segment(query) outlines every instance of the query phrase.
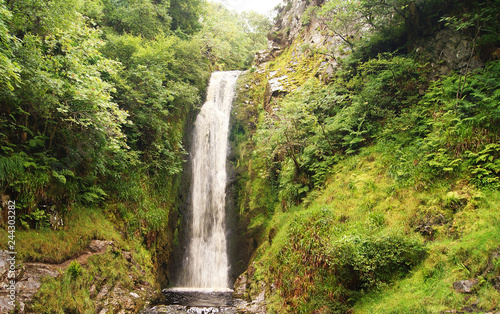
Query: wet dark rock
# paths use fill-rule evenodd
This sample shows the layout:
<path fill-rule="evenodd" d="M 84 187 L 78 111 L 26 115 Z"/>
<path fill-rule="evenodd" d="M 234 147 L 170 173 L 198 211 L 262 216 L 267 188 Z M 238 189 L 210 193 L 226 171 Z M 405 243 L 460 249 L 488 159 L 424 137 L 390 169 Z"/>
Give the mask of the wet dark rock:
<path fill-rule="evenodd" d="M 163 292 L 165 295 L 164 305 L 158 305 L 146 308 L 141 312 L 142 314 L 173 313 L 195 313 L 199 314 L 220 313 L 267 313 L 265 306 L 264 294 L 265 295 L 264 289 L 254 300 L 244 300 L 242 296 L 246 294 L 246 287 L 247 277 L 245 275 L 238 278 L 236 286 L 235 292 L 229 290 L 213 291 L 209 289 L 201 290 L 186 289 L 180 288 L 164 289 Z"/>
<path fill-rule="evenodd" d="M 424 53 L 429 55 L 433 60 L 437 60 L 437 63 L 431 65 L 434 69 L 434 73 L 437 75 L 447 75 L 452 71 L 459 70 L 463 72 L 467 70 L 470 71 L 481 67 L 482 65 L 480 61 L 476 58 L 471 58 L 472 51 L 472 39 L 464 37 L 460 32 L 456 32 L 447 28 L 436 33 L 434 37 L 422 39 L 415 42 L 415 51 L 418 53 Z"/>
<path fill-rule="evenodd" d="M 445 216 L 440 213 L 439 214 L 432 216 L 426 216 L 424 219 L 417 223 L 416 228 L 415 226 L 415 231 L 418 232 L 424 236 L 431 237 L 435 236 L 435 227 L 444 225 L 449 222 L 445 217 Z"/>
<path fill-rule="evenodd" d="M 148 309 L 143 310 L 140 314 L 181 314 L 185 313 L 192 314 L 204 314 L 221 313 L 232 314 L 241 313 L 236 310 L 236 308 L 232 307 L 219 308 L 217 307 L 191 307 L 179 305 L 159 305 Z"/>
<path fill-rule="evenodd" d="M 237 278 L 237 279 L 234 286 L 234 296 L 237 298 L 244 298 L 247 288 L 248 280 L 247 273 L 245 272 Z"/>

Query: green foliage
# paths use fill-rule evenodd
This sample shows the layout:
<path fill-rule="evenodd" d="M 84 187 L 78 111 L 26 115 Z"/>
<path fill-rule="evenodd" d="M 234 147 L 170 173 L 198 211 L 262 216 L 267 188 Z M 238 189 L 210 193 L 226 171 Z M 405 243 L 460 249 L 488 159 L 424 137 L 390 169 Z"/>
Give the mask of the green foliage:
<path fill-rule="evenodd" d="M 158 33 L 169 33 L 170 25 L 172 19 L 168 12 L 169 8 L 169 1 L 159 0 L 161 1 L 141 0 L 128 0 L 122 1 L 102 0 L 102 10 L 103 14 L 98 17 L 102 17 L 102 21 L 97 20 L 110 27 L 116 32 L 120 34 L 129 33 L 133 35 L 140 36 L 151 39 L 155 37 Z"/>
<path fill-rule="evenodd" d="M 53 230 L 47 227 L 49 223 L 49 211 L 46 209 L 39 209 L 35 211 L 40 219 L 36 222 L 25 218 L 19 215 L 19 222 L 23 220 L 31 228 L 19 228 L 16 237 L 20 244 L 17 248 L 18 258 L 26 262 L 35 262 L 60 264 L 75 257 L 88 250 L 88 246 L 91 240 L 98 239 L 104 239 L 113 240 L 121 246 L 124 241 L 113 224 L 100 209 L 93 207 L 85 207 L 82 205 L 76 205 L 64 217 L 64 228 Z M 4 229 L 0 235 L 3 236 L 8 233 Z M 37 228 L 35 223 L 39 223 Z"/>
<path fill-rule="evenodd" d="M 470 170 L 473 177 L 472 182 L 478 186 L 488 187 L 494 189 L 500 188 L 500 144 L 496 143 L 485 145 L 485 148 L 479 152 L 475 153 L 469 151 L 465 152 L 468 156 L 470 165 Z"/>
<path fill-rule="evenodd" d="M 379 215 L 373 215 L 377 225 L 386 230 L 382 232 L 359 223 L 341 221 L 336 215 L 335 210 L 325 207 L 316 206 L 307 210 L 300 210 L 281 218 L 286 222 L 280 229 L 266 255 L 260 260 L 264 267 L 269 267 L 267 275 L 287 304 L 283 307 L 273 309 L 279 311 L 293 311 L 305 313 L 320 309 L 335 312 L 346 311 L 361 296 L 363 291 L 384 287 L 395 280 L 402 278 L 425 258 L 426 251 L 421 240 L 386 229 Z"/>
<path fill-rule="evenodd" d="M 128 263 L 119 251 L 109 251 L 104 254 L 90 257 L 85 265 L 73 261 L 59 278 L 48 277 L 44 279 L 40 288 L 29 306 L 30 310 L 40 313 L 90 313 L 95 311 L 96 306 L 95 293 L 90 289 L 104 289 L 105 287 L 110 290 L 117 288 L 127 291 L 134 287 L 134 281 L 140 281 L 145 283 L 145 278 L 142 272 L 147 269 L 145 264 L 142 259 L 136 259 L 135 262 L 138 267 L 130 267 L 131 263 Z"/>
<path fill-rule="evenodd" d="M 47 1 L 43 0 L 25 1 L 9 1 L 8 9 L 13 13 L 10 28 L 12 33 L 22 38 L 26 34 L 33 34 L 48 35 L 53 31 L 59 29 L 70 29 L 74 27 L 72 24 L 76 20 L 81 19 L 81 15 L 77 12 L 81 7 L 83 2 L 80 0 L 75 1 L 71 0 L 51 0 Z"/>
<path fill-rule="evenodd" d="M 169 14 L 172 19 L 171 30 L 179 30 L 186 34 L 190 35 L 195 33 L 201 29 L 200 21 L 200 17 L 202 9 L 202 4 L 207 4 L 202 0 L 170 0 Z"/>
<path fill-rule="evenodd" d="M 39 247 L 49 247 L 45 242 L 55 241 L 49 235 L 49 218 L 55 215 L 66 220 L 74 209 L 84 207 L 90 212 L 95 205 L 131 237 L 138 238 L 151 246 L 163 240 L 165 247 L 173 244 L 167 239 L 169 218 L 176 207 L 176 192 L 186 153 L 183 143 L 186 122 L 200 103 L 213 67 L 240 68 L 249 65 L 251 53 L 265 44 L 266 19 L 257 14 L 238 15 L 227 12 L 219 14 L 217 10 L 202 12 L 204 1 L 100 0 L 72 1 L 63 0 L 37 1 L 0 1 L 0 192 L 17 201 L 18 223 L 28 229 L 43 232 L 34 243 L 39 246 L 23 256 L 27 259 L 43 260 L 43 255 L 56 255 L 55 259 L 60 262 L 61 256 Z M 203 40 L 203 33 L 210 37 L 210 21 L 230 26 L 222 29 L 229 34 L 209 43 Z M 75 255 L 88 239 L 97 236 L 94 229 L 90 235 L 78 228 L 82 236 L 81 240 L 68 239 L 70 256 Z M 211 60 L 203 49 L 208 46 L 226 59 L 222 62 Z M 121 211 L 108 204 L 121 204 Z M 114 228 L 107 224 L 101 228 Z"/>
<path fill-rule="evenodd" d="M 12 182 L 16 177 L 20 177 L 24 172 L 25 160 L 21 154 L 10 157 L 0 157 L 0 179 L 2 183 L 2 190 L 6 188 L 8 182 Z"/>
<path fill-rule="evenodd" d="M 104 200 L 107 195 L 105 191 L 101 188 L 95 185 L 91 185 L 91 186 L 81 192 L 81 193 L 78 197 L 79 201 L 83 203 L 84 204 L 89 205 L 96 204 Z"/>
<path fill-rule="evenodd" d="M 264 15 L 258 13 L 254 11 L 245 12 L 240 13 L 243 30 L 251 42 L 251 44 L 256 51 L 267 48 L 267 34 L 271 27 L 271 23 L 268 17 Z"/>
<path fill-rule="evenodd" d="M 425 158 L 432 169 L 437 170 L 436 174 L 441 174 L 468 167 L 473 181 L 477 186 L 496 188 L 498 183 L 498 171 L 497 160 L 498 156 L 497 145 L 500 119 L 498 112 L 499 96 L 497 92 L 498 88 L 498 81 L 495 73 L 498 69 L 498 61 L 488 63 L 483 70 L 470 75 L 465 85 L 460 85 L 463 79 L 457 75 L 452 75 L 433 84 L 424 98 L 424 104 L 431 106 L 434 118 L 429 118 L 427 122 L 432 128 L 424 140 L 427 152 Z M 459 99 L 455 98 L 461 86 L 463 86 L 463 96 Z"/>
<path fill-rule="evenodd" d="M 82 274 L 82 268 L 80 264 L 75 260 L 76 261 L 72 261 L 66 270 L 66 272 L 71 279 L 72 280 L 74 280 Z"/>
<path fill-rule="evenodd" d="M 3 0 L 0 3 L 0 38 L 1 42 L 0 47 L 0 88 L 9 90 L 13 90 L 15 85 L 19 82 L 19 72 L 20 70 L 18 66 L 12 59 L 12 51 L 10 46 L 15 42 L 15 38 L 11 36 L 8 29 L 7 24 L 12 17 L 12 13 L 6 7 Z"/>
<path fill-rule="evenodd" d="M 419 263 L 425 255 L 425 250 L 421 243 L 401 235 L 393 235 L 377 237 L 362 237 L 358 235 L 352 235 L 343 238 L 329 247 L 328 252 L 330 257 L 328 262 L 331 267 L 335 268 L 337 273 L 341 274 L 339 279 L 344 280 L 346 284 L 359 281 L 360 286 L 366 288 L 374 287 L 408 272 L 411 268 Z"/>
<path fill-rule="evenodd" d="M 429 154 L 425 156 L 427 163 L 433 173 L 437 175 L 442 175 L 449 172 L 456 170 L 462 160 L 462 159 L 458 158 L 454 158 L 448 154 L 447 150 L 443 148 L 439 148 L 437 152 Z"/>
<path fill-rule="evenodd" d="M 288 207 L 299 203 L 312 188 L 321 186 L 329 174 L 329 169 L 346 155 L 358 153 L 359 149 L 387 130 L 387 138 L 401 135 L 383 126 L 398 119 L 403 125 L 408 122 L 406 117 L 412 107 L 422 96 L 416 92 L 427 85 L 425 66 L 410 57 L 396 56 L 389 54 L 382 54 L 377 58 L 361 64 L 355 70 L 347 70 L 338 74 L 338 79 L 332 84 L 325 86 L 315 79 L 308 81 L 279 101 L 279 106 L 269 113 L 265 112 L 265 118 L 256 133 L 255 139 L 257 150 L 266 160 L 269 177 L 280 186 L 280 199 Z M 447 170 L 455 166 L 457 162 L 453 159 L 442 165 Z M 428 160 L 432 159 L 434 155 L 429 155 Z M 351 77 L 343 81 L 342 77 Z"/>
<path fill-rule="evenodd" d="M 470 11 L 456 20 L 467 24 L 461 29 L 480 43 L 483 35 L 491 53 L 497 39 L 488 39 L 498 26 L 493 1 L 477 3 L 477 10 L 461 2 L 422 1 L 327 1 L 321 6 L 311 6 L 302 19 L 305 25 L 315 14 L 332 33 L 345 42 L 349 56 L 344 59 L 334 57 L 341 67 L 326 79 L 321 71 L 311 73 L 302 69 L 317 68 L 325 59 L 324 52 L 302 43 L 300 37 L 277 58 L 249 74 L 254 80 L 244 82 L 251 90 L 236 107 L 237 124 L 233 137 L 237 148 L 238 184 L 238 209 L 249 222 L 250 233 L 260 245 L 253 257 L 249 295 L 258 294 L 261 280 L 274 287 L 266 299 L 270 312 L 339 313 L 360 309 L 360 313 L 435 313 L 475 306 L 483 312 L 495 308 L 500 296 L 492 283 L 498 246 L 498 220 L 495 216 L 497 197 L 485 206 L 478 190 L 497 194 L 499 173 L 498 61 L 486 62 L 484 68 L 471 72 L 466 64 L 462 72 L 434 78 L 436 60 L 427 60 L 421 55 L 404 54 L 406 40 L 431 31 L 430 20 L 435 22 L 453 5 L 457 8 L 464 4 Z M 454 281 L 476 278 L 477 284 L 471 296 L 455 293 L 452 288 Z M 279 77 L 284 89 L 270 96 L 269 79 Z M 274 198 L 268 198 L 266 192 L 274 194 Z M 492 53 L 483 60 L 495 58 Z"/>
<path fill-rule="evenodd" d="M 202 28 L 199 33 L 195 36 L 195 40 L 199 41 L 202 49 L 202 53 L 209 59 L 216 69 L 222 70 L 235 69 L 243 69 L 249 66 L 253 60 L 255 52 L 264 49 L 267 43 L 265 39 L 265 33 L 269 26 L 268 21 L 266 18 L 256 13 L 246 13 L 240 16 L 237 12 L 226 9 L 223 5 L 209 2 L 202 22 Z"/>
<path fill-rule="evenodd" d="M 45 211 L 38 208 L 37 209 L 30 213 L 31 214 L 21 215 L 19 219 L 23 227 L 27 229 L 30 229 L 30 223 L 32 226 L 33 224 L 35 229 L 46 229 L 50 227 L 50 218 L 49 214 L 45 212 Z"/>
<path fill-rule="evenodd" d="M 410 1 L 404 0 L 390 0 L 384 1 L 362 0 L 349 1 L 329 0 L 319 8 L 316 14 L 327 28 L 336 36 L 346 43 L 351 49 L 362 40 L 369 40 L 372 33 L 381 34 L 395 34 L 399 35 L 401 28 L 404 28 L 406 20 L 410 18 L 410 5 L 416 5 Z M 373 32 L 366 32 L 369 28 Z"/>

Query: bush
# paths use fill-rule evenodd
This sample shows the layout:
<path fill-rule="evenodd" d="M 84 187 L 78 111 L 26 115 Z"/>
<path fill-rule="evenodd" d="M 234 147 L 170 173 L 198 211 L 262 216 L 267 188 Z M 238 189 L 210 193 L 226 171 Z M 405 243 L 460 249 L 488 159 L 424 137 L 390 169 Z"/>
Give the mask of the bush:
<path fill-rule="evenodd" d="M 343 285 L 351 289 L 356 290 L 363 288 L 373 288 L 383 283 L 388 282 L 405 274 L 414 266 L 418 264 L 425 256 L 425 250 L 422 243 L 406 236 L 398 235 L 376 236 L 365 236 L 358 234 L 344 237 L 330 244 L 326 250 L 329 257 L 329 265 L 336 273 L 345 274 L 338 279 Z M 352 281 L 357 284 L 352 286 Z"/>

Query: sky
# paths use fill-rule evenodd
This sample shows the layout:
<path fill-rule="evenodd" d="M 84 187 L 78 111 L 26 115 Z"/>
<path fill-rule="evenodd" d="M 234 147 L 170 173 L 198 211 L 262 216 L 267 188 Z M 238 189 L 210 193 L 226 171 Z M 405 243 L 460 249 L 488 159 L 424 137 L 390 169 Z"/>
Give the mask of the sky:
<path fill-rule="evenodd" d="M 250 10 L 256 11 L 262 14 L 267 14 L 277 6 L 277 5 L 282 3 L 282 0 L 212 0 L 210 1 L 222 3 L 230 9 L 235 10 L 239 12 L 246 11 L 252 11 Z"/>

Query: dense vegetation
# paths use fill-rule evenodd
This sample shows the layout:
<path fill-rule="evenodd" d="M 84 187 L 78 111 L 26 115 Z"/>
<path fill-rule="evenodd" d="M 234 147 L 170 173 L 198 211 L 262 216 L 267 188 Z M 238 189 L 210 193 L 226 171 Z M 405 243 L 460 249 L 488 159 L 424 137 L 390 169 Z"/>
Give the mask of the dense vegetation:
<path fill-rule="evenodd" d="M 437 313 L 445 311 L 499 311 L 500 285 L 500 112 L 499 0 L 466 1 L 352 0 L 305 1 L 309 9 L 300 17 L 286 16 L 294 4 L 287 0 L 275 21 L 298 19 L 304 29 L 317 20 L 323 35 L 339 41 L 333 50 L 304 43 L 301 35 L 277 57 L 243 74 L 231 135 L 234 146 L 236 208 L 256 246 L 247 274 L 249 298 L 265 291 L 270 312 L 329 313 Z M 49 0 L 0 0 L 0 196 L 16 201 L 17 258 L 21 262 L 61 263 L 82 254 L 93 239 L 114 241 L 104 254 L 90 257 L 85 266 L 73 261 L 57 279 L 47 277 L 29 308 L 34 312 L 59 313 L 94 312 L 99 291 L 119 289 L 131 291 L 139 286 L 166 284 L 164 269 L 176 238 L 179 179 L 186 153 L 182 138 L 202 100 L 211 70 L 249 69 L 256 51 L 266 46 L 267 19 L 255 13 L 238 14 L 204 0 Z M 449 30 L 461 36 L 452 55 L 471 55 L 443 72 L 448 62 L 425 46 L 441 30 Z M 282 91 L 270 96 L 269 78 L 285 77 Z M 454 289 L 454 283 L 467 280 L 472 290 L 465 294 Z M 290 29 L 279 29 L 268 36 L 278 42 L 289 34 Z M 2 228 L 0 246 L 5 250 L 9 234 Z M 336 64 L 335 70 L 325 75 L 324 63 Z"/>
<path fill-rule="evenodd" d="M 146 272 L 160 272 L 159 263 L 168 263 L 168 254 L 174 242 L 175 216 L 179 179 L 186 153 L 183 142 L 185 127 L 202 101 L 210 72 L 223 69 L 242 69 L 249 66 L 256 51 L 265 47 L 268 20 L 255 12 L 240 14 L 227 10 L 221 5 L 199 0 L 176 1 L 128 0 L 121 1 L 101 0 L 24 0 L 1 1 L 0 6 L 0 191 L 3 200 L 7 198 L 16 202 L 18 261 L 62 262 L 85 251 L 91 239 L 113 240 L 118 250 L 132 250 Z M 39 300 L 42 305 L 33 304 L 35 312 L 66 312 L 85 311 L 93 307 L 88 291 L 97 270 L 91 267 L 77 284 L 67 285 L 59 295 L 41 293 Z M 81 299 L 69 301 L 78 289 L 85 290 Z M 7 246 L 7 233 L 2 231 L 2 247 Z M 58 306 L 66 299 L 66 309 Z"/>
<path fill-rule="evenodd" d="M 342 42 L 333 51 L 303 43 L 301 35 L 275 59 L 245 76 L 239 97 L 232 134 L 239 158 L 233 160 L 238 172 L 238 211 L 249 222 L 248 235 L 257 239 L 259 245 L 247 274 L 251 280 L 249 296 L 255 296 L 265 289 L 270 312 L 343 313 L 352 310 L 363 313 L 437 313 L 449 310 L 498 311 L 500 264 L 500 221 L 498 217 L 500 194 L 500 82 L 498 1 L 477 1 L 472 4 L 458 1 L 332 1 L 309 6 L 301 21 L 306 26 L 317 18 L 328 34 Z M 447 27 L 468 40 L 471 57 L 447 74 L 440 74 L 436 68 L 446 62 L 414 42 L 420 36 L 431 36 Z M 333 75 L 325 78 L 320 69 L 327 56 L 339 64 Z M 452 283 L 469 279 L 475 285 L 469 295 L 454 290 Z M 282 78 L 283 90 L 269 98 L 270 77 Z M 290 30 L 279 30 L 270 36 L 279 42 Z M 285 14 L 292 6 L 289 0 L 281 10 L 282 19 L 293 19 Z M 480 60 L 485 66 L 472 70 L 472 61 Z"/>

